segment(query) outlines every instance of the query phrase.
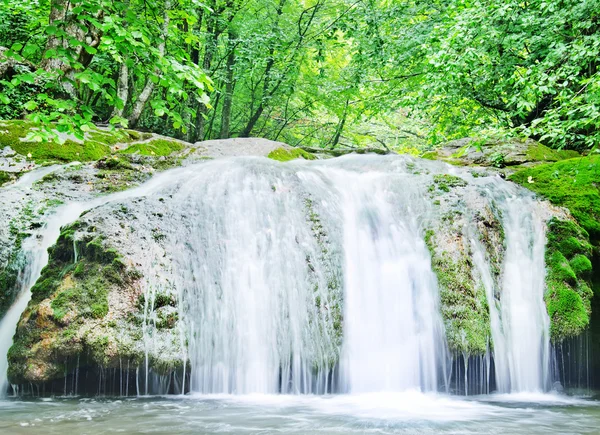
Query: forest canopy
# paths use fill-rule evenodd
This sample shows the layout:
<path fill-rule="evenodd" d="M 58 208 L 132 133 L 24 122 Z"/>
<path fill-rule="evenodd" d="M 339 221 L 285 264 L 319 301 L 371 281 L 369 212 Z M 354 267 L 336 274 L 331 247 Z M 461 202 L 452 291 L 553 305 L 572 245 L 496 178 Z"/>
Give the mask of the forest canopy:
<path fill-rule="evenodd" d="M 383 147 L 410 146 L 420 148 L 467 136 L 529 136 L 551 147 L 585 150 L 597 147 L 600 142 L 600 81 L 597 68 L 600 61 L 600 0 L 325 0 L 0 0 L 0 119 L 28 119 L 40 125 L 31 140 L 60 140 L 55 131 L 81 137 L 97 123 L 138 128 L 192 141 L 220 138 L 258 136 L 298 145 L 323 147 L 362 146 L 373 140 Z"/>

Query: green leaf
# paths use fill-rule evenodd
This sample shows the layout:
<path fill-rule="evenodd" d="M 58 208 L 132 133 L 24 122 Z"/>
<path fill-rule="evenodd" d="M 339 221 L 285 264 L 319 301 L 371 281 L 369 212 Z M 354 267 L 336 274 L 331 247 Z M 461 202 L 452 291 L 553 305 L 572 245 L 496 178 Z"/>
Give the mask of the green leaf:
<path fill-rule="evenodd" d="M 38 104 L 35 101 L 31 100 L 29 101 L 23 105 L 24 108 L 29 111 L 34 111 L 38 108 Z"/>
<path fill-rule="evenodd" d="M 57 34 L 58 30 L 58 28 L 57 27 L 53 25 L 50 25 L 46 27 L 45 32 L 48 35 L 52 36 Z"/>

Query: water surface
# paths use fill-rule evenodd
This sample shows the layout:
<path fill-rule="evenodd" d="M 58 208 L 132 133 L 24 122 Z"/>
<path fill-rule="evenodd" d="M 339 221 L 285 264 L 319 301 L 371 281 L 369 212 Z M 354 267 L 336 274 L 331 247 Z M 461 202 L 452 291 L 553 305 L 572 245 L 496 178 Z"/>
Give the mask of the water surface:
<path fill-rule="evenodd" d="M 272 395 L 163 397 L 116 399 L 65 398 L 27 400 L 13 399 L 0 402 L 0 433 L 23 434 L 102 434 L 107 433 L 136 434 L 140 433 L 157 434 L 175 433 L 180 434 L 415 434 L 543 434 L 551 433 L 572 434 L 596 434 L 600 425 L 600 407 L 596 401 L 552 395 L 493 395 L 467 398 L 408 392 L 326 396 L 294 396 Z"/>

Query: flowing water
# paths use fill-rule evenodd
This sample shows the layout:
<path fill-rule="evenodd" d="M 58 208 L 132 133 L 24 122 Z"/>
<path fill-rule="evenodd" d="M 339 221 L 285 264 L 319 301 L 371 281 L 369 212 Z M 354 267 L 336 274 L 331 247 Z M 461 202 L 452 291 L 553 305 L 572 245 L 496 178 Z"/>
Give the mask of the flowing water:
<path fill-rule="evenodd" d="M 490 322 L 494 347 L 495 379 L 498 392 L 505 393 L 549 391 L 550 383 L 550 360 L 549 319 L 543 301 L 545 281 L 545 263 L 544 259 L 545 239 L 545 229 L 539 205 L 532 196 L 526 195 L 519 196 L 505 183 L 494 183 L 485 188 L 485 193 L 494 199 L 501 208 L 502 222 L 506 238 L 506 249 L 500 288 L 495 287 L 481 243 L 473 240 L 474 252 L 474 261 L 479 271 L 486 290 L 490 312 Z"/>
<path fill-rule="evenodd" d="M 169 205 L 165 247 L 173 263 L 167 274 L 177 293 L 187 345 L 182 359 L 189 359 L 191 396 L 123 400 L 62 399 L 0 402 L 1 428 L 11 433 L 108 432 L 141 433 L 481 433 L 545 433 L 551 427 L 562 433 L 592 433 L 600 418 L 595 402 L 544 395 L 496 395 L 462 398 L 438 394 L 449 390 L 452 356 L 447 348 L 439 304 L 439 291 L 425 239 L 426 228 L 441 218 L 429 194 L 434 174 L 452 172 L 466 180 L 470 190 L 498 207 L 505 235 L 505 252 L 500 281 L 493 278 L 488 254 L 473 229 L 468 229 L 474 265 L 484 286 L 489 304 L 493 348 L 485 363 L 487 390 L 492 377 L 498 393 L 542 393 L 551 389 L 549 323 L 544 304 L 544 212 L 530 193 L 496 177 L 479 178 L 437 162 L 416 161 L 404 156 L 375 157 L 361 156 L 314 162 L 277 163 L 257 158 L 224 159 L 169 171 L 138 188 L 82 203 L 60 206 L 37 237 L 24 246 L 28 262 L 21 279 L 22 294 L 0 324 L 0 384 L 6 384 L 6 354 L 19 317 L 29 298 L 29 290 L 48 260 L 46 249 L 57 239 L 60 227 L 74 220 L 87 209 L 138 197 L 159 198 Z"/>
<path fill-rule="evenodd" d="M 320 434 L 324 435 L 347 434 L 484 434 L 539 435 L 551 433 L 566 434 L 597 434 L 600 421 L 600 407 L 594 401 L 548 396 L 476 396 L 469 399 L 416 393 L 372 393 L 363 395 L 318 396 L 264 395 L 196 397 L 173 397 L 113 400 L 103 399 L 54 399 L 0 402 L 0 433 L 59 435 L 66 433 L 89 434 L 225 434 Z"/>

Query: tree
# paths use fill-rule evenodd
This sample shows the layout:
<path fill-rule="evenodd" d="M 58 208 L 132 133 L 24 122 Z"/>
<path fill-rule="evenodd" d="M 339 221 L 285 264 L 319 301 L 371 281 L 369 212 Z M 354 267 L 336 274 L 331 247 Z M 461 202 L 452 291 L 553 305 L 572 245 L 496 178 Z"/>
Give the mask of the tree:
<path fill-rule="evenodd" d="M 131 123 L 136 124 L 150 100 L 155 115 L 169 120 L 172 128 L 186 130 L 183 120 L 188 100 L 208 102 L 205 90 L 210 87 L 210 81 L 202 69 L 192 63 L 183 44 L 172 44 L 166 51 L 169 35 L 182 36 L 178 25 L 193 23 L 197 18 L 198 6 L 180 2 L 177 9 L 170 8 L 171 0 L 133 0 L 129 1 L 53 0 L 48 4 L 36 2 L 36 7 L 25 8 L 19 1 L 6 0 L 7 10 L 0 20 L 8 20 L 11 14 L 27 13 L 30 32 L 41 31 L 41 36 L 14 42 L 1 34 L 0 44 L 11 42 L 10 49 L 4 52 L 5 63 L 16 62 L 30 66 L 27 71 L 6 71 L 0 78 L 0 101 L 5 104 L 18 104 L 20 111 L 29 113 L 29 118 L 45 128 L 33 134 L 34 141 L 52 138 L 54 129 L 81 137 L 91 128 L 93 122 L 129 123 L 122 115 L 126 112 Z M 24 85 L 35 85 L 38 92 L 28 100 L 12 102 L 10 95 Z M 162 92 L 160 99 L 153 100 L 158 89 Z"/>

